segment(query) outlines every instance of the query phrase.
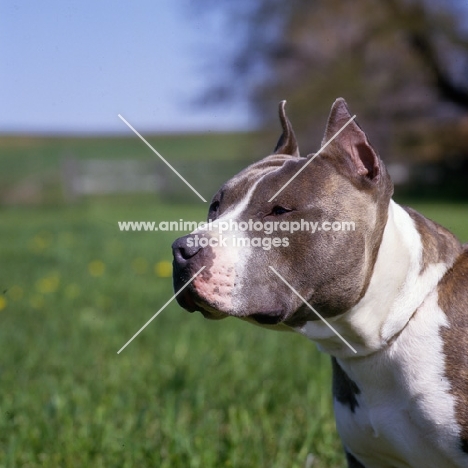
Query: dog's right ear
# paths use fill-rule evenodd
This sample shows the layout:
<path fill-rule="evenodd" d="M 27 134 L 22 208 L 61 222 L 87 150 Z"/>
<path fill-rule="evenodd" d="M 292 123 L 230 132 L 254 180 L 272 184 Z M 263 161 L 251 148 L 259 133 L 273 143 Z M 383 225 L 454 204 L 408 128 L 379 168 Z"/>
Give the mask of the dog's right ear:
<path fill-rule="evenodd" d="M 299 150 L 296 138 L 290 122 L 286 114 L 285 109 L 286 101 L 284 100 L 279 103 L 279 116 L 283 132 L 279 139 L 274 151 L 275 154 L 285 154 L 298 157 L 300 156 Z"/>

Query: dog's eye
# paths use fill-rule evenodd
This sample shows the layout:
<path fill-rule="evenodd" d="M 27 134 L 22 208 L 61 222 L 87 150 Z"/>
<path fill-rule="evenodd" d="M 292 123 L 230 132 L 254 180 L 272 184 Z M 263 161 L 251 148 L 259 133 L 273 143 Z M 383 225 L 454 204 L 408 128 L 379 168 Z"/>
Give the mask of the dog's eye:
<path fill-rule="evenodd" d="M 285 208 L 281 206 L 277 205 L 272 209 L 271 214 L 275 216 L 278 216 L 292 211 L 292 210 Z"/>
<path fill-rule="evenodd" d="M 220 204 L 219 201 L 214 201 L 210 206 L 209 210 L 210 212 L 214 212 L 218 210 Z"/>

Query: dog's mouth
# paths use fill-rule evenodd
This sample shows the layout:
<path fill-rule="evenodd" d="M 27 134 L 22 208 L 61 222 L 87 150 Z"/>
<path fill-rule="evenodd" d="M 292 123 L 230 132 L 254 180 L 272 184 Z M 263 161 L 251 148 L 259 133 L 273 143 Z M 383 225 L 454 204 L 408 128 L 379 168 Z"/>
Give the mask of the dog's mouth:
<path fill-rule="evenodd" d="M 261 325 L 276 325 L 282 322 L 284 318 L 282 312 L 272 311 L 274 312 L 262 313 L 255 313 L 245 317 L 252 320 Z"/>
<path fill-rule="evenodd" d="M 177 297 L 177 301 L 179 305 L 191 313 L 197 311 L 201 312 L 204 317 L 211 320 L 219 320 L 228 317 L 228 314 L 222 312 L 215 308 L 199 297 L 197 293 L 193 291 L 189 291 L 190 286 L 181 292 Z"/>
<path fill-rule="evenodd" d="M 189 290 L 190 286 L 181 292 L 177 297 L 179 305 L 191 313 L 198 311 L 206 318 L 212 320 L 219 320 L 230 316 L 234 316 L 260 325 L 276 325 L 280 323 L 284 320 L 284 314 L 280 311 L 264 311 L 245 315 L 225 312 L 220 311 L 216 306 L 207 302 L 198 295 L 196 291 L 192 290 Z"/>
<path fill-rule="evenodd" d="M 177 297 L 177 301 L 181 307 L 182 307 L 191 313 L 195 312 L 197 310 L 197 306 L 192 294 L 186 289 L 179 293 Z"/>

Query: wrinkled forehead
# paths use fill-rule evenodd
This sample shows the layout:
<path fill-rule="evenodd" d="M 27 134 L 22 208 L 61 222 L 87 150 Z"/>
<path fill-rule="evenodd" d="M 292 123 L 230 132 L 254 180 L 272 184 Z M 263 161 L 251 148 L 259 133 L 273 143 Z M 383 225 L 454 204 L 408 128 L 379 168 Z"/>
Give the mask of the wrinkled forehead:
<path fill-rule="evenodd" d="M 239 213 L 246 211 L 252 213 L 265 212 L 277 205 L 290 209 L 315 209 L 317 217 L 320 210 L 325 210 L 329 216 L 335 218 L 342 217 L 361 221 L 367 218 L 371 219 L 370 213 L 376 207 L 366 190 L 357 189 L 346 175 L 343 168 L 332 153 L 325 151 L 316 157 L 313 153 L 305 157 L 290 156 L 281 154 L 269 156 L 245 169 L 223 185 L 214 199 L 221 202 L 221 215 L 226 215 L 234 209 Z"/>
<path fill-rule="evenodd" d="M 262 185 L 267 185 L 271 192 L 270 196 L 280 189 L 282 184 L 286 183 L 306 162 L 306 159 L 287 155 L 277 154 L 267 157 L 253 164 L 242 171 L 223 185 L 215 198 L 221 196 L 223 204 L 229 205 L 236 203 L 245 198 L 248 194 L 262 189 Z M 275 179 L 274 183 L 269 183 L 270 175 Z"/>

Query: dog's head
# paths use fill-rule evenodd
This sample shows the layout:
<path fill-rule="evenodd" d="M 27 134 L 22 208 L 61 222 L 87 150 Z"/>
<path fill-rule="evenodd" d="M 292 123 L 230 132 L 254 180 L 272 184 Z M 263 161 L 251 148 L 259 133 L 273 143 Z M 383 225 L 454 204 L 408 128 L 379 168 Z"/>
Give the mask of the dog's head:
<path fill-rule="evenodd" d="M 179 304 L 189 311 L 201 311 L 205 317 L 215 319 L 234 316 L 265 325 L 285 324 L 295 326 L 317 317 L 303 304 L 304 299 L 326 317 L 342 314 L 360 300 L 368 285 L 386 222 L 388 205 L 393 191 L 393 186 L 383 163 L 369 142 L 366 135 L 352 118 L 343 99 L 338 99 L 332 107 L 323 142 L 322 151 L 300 158 L 296 138 L 284 109 L 285 102 L 280 103 L 280 118 L 283 131 L 273 154 L 248 167 L 223 185 L 214 196 L 209 209 L 208 218 L 212 223 L 176 240 L 173 245 L 174 263 L 174 287 L 177 292 L 203 267 L 202 271 L 177 297 Z"/>

